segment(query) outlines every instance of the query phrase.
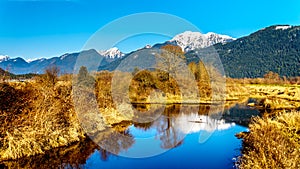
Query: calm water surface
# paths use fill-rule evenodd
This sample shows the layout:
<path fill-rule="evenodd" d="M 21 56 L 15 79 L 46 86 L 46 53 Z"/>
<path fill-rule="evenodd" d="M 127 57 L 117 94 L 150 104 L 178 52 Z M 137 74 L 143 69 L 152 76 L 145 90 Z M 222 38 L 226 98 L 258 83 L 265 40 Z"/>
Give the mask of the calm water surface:
<path fill-rule="evenodd" d="M 62 149 L 53 150 L 48 154 L 37 157 L 29 158 L 13 162 L 8 162 L 3 165 L 20 168 L 114 168 L 179 168 L 235 168 L 236 157 L 240 155 L 241 141 L 235 137 L 235 134 L 243 131 L 247 131 L 247 124 L 251 116 L 260 114 L 257 110 L 251 109 L 244 106 L 236 106 L 223 112 L 218 112 L 219 109 L 206 106 L 188 106 L 172 105 L 167 107 L 160 116 L 152 121 L 145 123 L 135 123 L 129 122 L 118 125 L 114 129 L 98 133 L 93 139 L 97 144 L 90 140 L 84 142 L 73 146 L 70 150 Z M 150 113 L 149 117 L 154 115 Z M 141 156 L 145 158 L 136 158 Z M 118 137 L 121 135 L 125 137 Z"/>
<path fill-rule="evenodd" d="M 246 127 L 236 125 L 227 129 L 215 131 L 205 143 L 199 144 L 199 134 L 204 131 L 195 132 L 187 135 L 179 146 L 172 149 L 160 155 L 152 157 L 139 159 L 129 158 L 112 155 L 105 161 L 101 160 L 101 152 L 95 150 L 87 160 L 83 168 L 153 168 L 234 168 L 235 158 L 240 155 L 241 141 L 235 138 L 235 134 L 242 131 L 246 131 Z M 126 151 L 130 151 L 136 148 L 140 148 L 142 149 L 148 147 L 142 147 L 148 145 L 143 145 L 133 144 L 131 148 Z M 131 127 L 129 131 L 135 133 L 138 129 Z"/>

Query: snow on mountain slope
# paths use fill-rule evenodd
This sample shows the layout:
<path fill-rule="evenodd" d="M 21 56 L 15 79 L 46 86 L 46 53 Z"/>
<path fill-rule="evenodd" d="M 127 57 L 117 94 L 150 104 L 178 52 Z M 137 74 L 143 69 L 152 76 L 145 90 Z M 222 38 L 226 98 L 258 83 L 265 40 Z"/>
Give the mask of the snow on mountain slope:
<path fill-rule="evenodd" d="M 9 56 L 5 55 L 0 55 L 0 62 L 9 60 L 10 59 Z"/>
<path fill-rule="evenodd" d="M 172 39 L 168 42 L 174 43 L 176 45 L 180 46 L 185 52 L 196 49 L 197 48 L 204 48 L 213 45 L 217 43 L 226 43 L 234 40 L 236 39 L 226 35 L 222 35 L 210 32 L 206 34 L 202 34 L 199 32 L 195 32 L 187 31 L 177 35 Z"/>
<path fill-rule="evenodd" d="M 112 59 L 117 58 L 123 57 L 125 54 L 120 51 L 117 47 L 114 47 L 105 51 L 100 51 L 99 54 Z"/>
<path fill-rule="evenodd" d="M 26 62 L 30 63 L 36 61 L 41 62 L 47 59 L 45 58 L 34 58 L 32 59 L 26 59 Z"/>
<path fill-rule="evenodd" d="M 283 25 L 281 26 L 277 26 L 276 25 L 275 30 L 279 30 L 279 29 L 283 30 L 291 28 L 291 26 L 287 25 Z"/>

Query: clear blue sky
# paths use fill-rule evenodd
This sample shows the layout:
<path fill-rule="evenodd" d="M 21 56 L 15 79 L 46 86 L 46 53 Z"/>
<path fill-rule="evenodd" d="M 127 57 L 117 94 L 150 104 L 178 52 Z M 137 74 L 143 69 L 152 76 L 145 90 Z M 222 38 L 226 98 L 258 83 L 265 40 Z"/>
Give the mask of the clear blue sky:
<path fill-rule="evenodd" d="M 20 56 L 27 59 L 34 58 L 58 56 L 67 52 L 71 52 L 80 51 L 88 38 L 100 28 L 106 24 L 118 18 L 131 14 L 143 12 L 159 12 L 171 14 L 185 19 L 198 27 L 203 33 L 212 32 L 229 35 L 233 37 L 240 37 L 251 33 L 261 28 L 275 24 L 283 24 L 300 25 L 300 0 L 272 0 L 268 1 L 260 0 L 209 0 L 205 1 L 199 0 L 116 0 L 101 0 L 97 1 L 79 0 L 68 0 L 70 1 L 56 0 L 26 1 L 15 0 L 8 1 L 0 0 L 0 55 L 8 55 L 12 57 Z M 156 41 L 155 37 L 152 37 L 150 44 Z M 157 42 L 165 39 L 163 38 L 157 38 Z M 136 44 L 138 47 L 142 44 Z M 129 50 L 124 48 L 123 50 Z"/>

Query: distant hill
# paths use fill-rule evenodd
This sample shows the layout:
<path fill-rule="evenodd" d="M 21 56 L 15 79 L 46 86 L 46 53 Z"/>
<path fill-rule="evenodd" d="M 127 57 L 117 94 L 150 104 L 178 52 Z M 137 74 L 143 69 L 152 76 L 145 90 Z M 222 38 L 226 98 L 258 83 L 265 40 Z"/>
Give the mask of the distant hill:
<path fill-rule="evenodd" d="M 0 70 L 0 74 L 1 76 L 5 74 L 5 69 L 4 71 L 1 67 Z"/>
<path fill-rule="evenodd" d="M 16 75 L 7 71 L 6 71 L 1 68 L 0 69 L 0 80 L 2 80 L 5 76 L 5 79 L 21 79 L 19 80 L 25 79 L 29 79 L 35 76 L 37 76 L 37 74 L 30 73 L 26 74 L 22 74 Z"/>
<path fill-rule="evenodd" d="M 1 68 L 0 69 L 0 76 L 12 76 L 15 75 L 6 71 Z"/>
<path fill-rule="evenodd" d="M 292 77 L 295 76 L 300 76 L 300 26 L 276 25 L 278 26 L 272 26 L 258 31 L 250 35 L 236 40 L 226 44 L 218 44 L 214 45 L 219 55 L 224 67 L 227 76 L 237 78 L 249 77 L 250 78 L 259 77 L 263 77 L 263 75 L 269 71 L 275 72 L 282 76 Z"/>

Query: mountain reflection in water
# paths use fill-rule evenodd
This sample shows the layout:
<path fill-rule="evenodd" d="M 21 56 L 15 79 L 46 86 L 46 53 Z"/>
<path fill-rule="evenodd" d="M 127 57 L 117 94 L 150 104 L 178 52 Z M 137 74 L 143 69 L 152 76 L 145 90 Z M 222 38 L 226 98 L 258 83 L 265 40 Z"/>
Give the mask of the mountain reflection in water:
<path fill-rule="evenodd" d="M 248 129 L 237 124 L 231 119 L 240 120 L 235 117 L 230 118 L 230 111 L 235 116 L 241 115 L 234 109 L 242 109 L 238 107 L 222 112 L 218 106 L 211 106 L 181 105 L 177 104 L 164 107 L 157 106 L 157 109 L 163 109 L 163 113 L 159 116 L 150 113 L 155 113 L 158 111 L 147 111 L 145 115 L 151 117 L 157 117 L 149 122 L 143 123 L 129 122 L 125 122 L 113 126 L 113 128 L 97 133 L 91 137 L 93 141 L 89 139 L 66 148 L 62 148 L 51 150 L 47 154 L 13 161 L 4 162 L 0 167 L 11 168 L 165 168 L 169 167 L 174 168 L 234 168 L 234 158 L 240 154 L 241 142 L 234 135 L 239 132 L 248 130 Z M 142 152 L 145 158 L 126 158 Z M 142 108 L 135 104 L 136 109 L 147 109 L 147 106 L 142 105 Z M 143 140 L 147 139 L 147 145 Z M 252 113 L 256 115 L 257 111 Z"/>

